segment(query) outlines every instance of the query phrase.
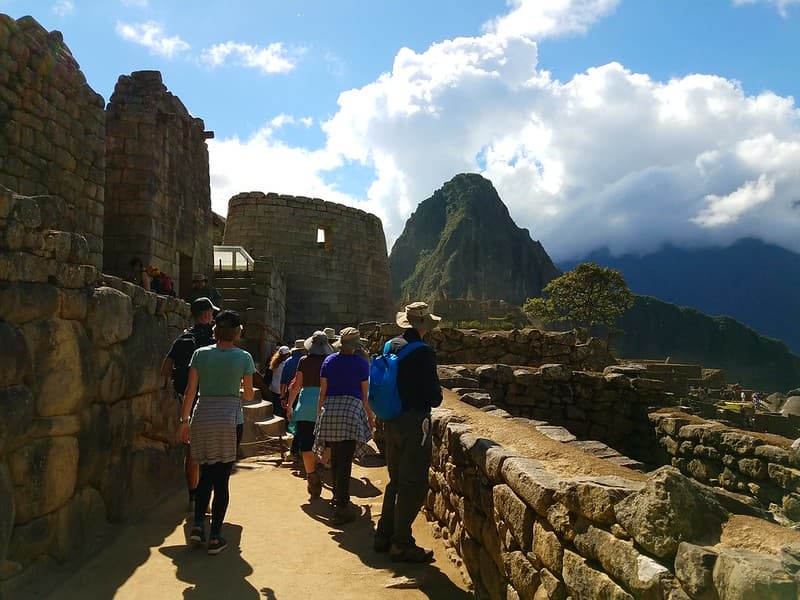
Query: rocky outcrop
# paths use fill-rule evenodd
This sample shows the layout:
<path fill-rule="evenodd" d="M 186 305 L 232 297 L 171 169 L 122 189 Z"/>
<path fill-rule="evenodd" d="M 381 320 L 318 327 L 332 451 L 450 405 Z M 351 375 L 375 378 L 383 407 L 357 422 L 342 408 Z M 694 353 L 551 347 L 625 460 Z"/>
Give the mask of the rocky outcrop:
<path fill-rule="evenodd" d="M 439 298 L 461 298 L 473 300 L 499 299 L 520 306 L 527 297 L 541 296 L 542 287 L 560 274 L 540 243 L 532 240 L 528 231 L 517 227 L 490 181 L 476 174 L 459 174 L 419 205 L 407 222 L 403 232 L 394 245 L 390 254 L 393 294 L 399 301 L 423 299 L 429 301 Z"/>

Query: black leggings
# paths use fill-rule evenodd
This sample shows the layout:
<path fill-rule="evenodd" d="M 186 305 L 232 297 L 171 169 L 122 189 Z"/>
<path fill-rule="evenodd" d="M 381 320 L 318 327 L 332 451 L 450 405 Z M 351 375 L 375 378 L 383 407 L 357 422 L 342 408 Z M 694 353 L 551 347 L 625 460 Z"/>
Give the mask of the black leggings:
<path fill-rule="evenodd" d="M 213 491 L 212 515 L 210 532 L 212 536 L 219 535 L 229 501 L 229 479 L 234 462 L 222 463 L 200 464 L 200 477 L 198 486 L 195 493 L 195 526 L 202 526 L 205 518 L 205 512 L 210 500 Z"/>
<path fill-rule="evenodd" d="M 355 440 L 345 440 L 329 443 L 332 449 L 331 456 L 331 465 L 333 473 L 333 502 L 335 506 L 344 508 L 350 501 L 349 490 L 352 467 L 356 444 Z"/>

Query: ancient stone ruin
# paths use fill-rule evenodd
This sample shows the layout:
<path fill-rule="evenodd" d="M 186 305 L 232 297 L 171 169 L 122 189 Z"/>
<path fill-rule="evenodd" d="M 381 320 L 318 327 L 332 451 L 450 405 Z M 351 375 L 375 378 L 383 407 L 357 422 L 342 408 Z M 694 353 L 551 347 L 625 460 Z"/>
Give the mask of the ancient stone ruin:
<path fill-rule="evenodd" d="M 383 230 L 376 216 L 318 199 L 252 192 L 233 197 L 225 224 L 210 212 L 205 124 L 192 116 L 153 71 L 122 76 L 108 106 L 91 90 L 59 33 L 45 31 L 31 17 L 15 20 L 0 14 L 0 593 L 11 593 L 41 569 L 88 551 L 113 523 L 127 519 L 175 489 L 182 478 L 182 454 L 173 433 L 179 407 L 163 388 L 158 368 L 171 340 L 189 323 L 189 307 L 184 301 L 151 293 L 125 280 L 131 254 L 172 274 L 183 292 L 193 271 L 211 272 L 213 239 L 244 247 L 256 260 L 249 271 L 216 278 L 227 304 L 246 315 L 246 347 L 257 354 L 268 340 L 292 339 L 321 327 L 357 324 L 375 349 L 398 329 L 380 323 L 391 315 L 390 280 Z M 669 405 L 665 383 L 644 371 L 620 366 L 598 340 L 578 341 L 573 333 L 546 333 L 531 329 L 503 332 L 445 329 L 428 336 L 440 359 L 447 407 L 435 412 L 432 428 L 434 451 L 426 513 L 480 599 L 695 598 L 699 599 L 797 598 L 800 565 L 800 534 L 794 528 L 800 504 L 800 459 L 788 440 L 752 435 L 687 415 Z M 262 428 L 275 425 L 269 402 L 257 401 L 247 408 L 246 444 L 255 443 Z"/>

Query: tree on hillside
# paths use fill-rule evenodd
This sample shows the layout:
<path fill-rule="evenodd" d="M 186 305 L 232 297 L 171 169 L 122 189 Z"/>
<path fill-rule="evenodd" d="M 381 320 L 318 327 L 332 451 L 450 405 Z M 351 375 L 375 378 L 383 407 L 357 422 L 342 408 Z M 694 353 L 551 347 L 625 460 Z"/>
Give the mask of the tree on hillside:
<path fill-rule="evenodd" d="M 634 302 L 634 295 L 628 288 L 624 279 L 618 270 L 601 267 L 594 263 L 580 263 L 575 269 L 551 281 L 543 289 L 544 297 L 527 299 L 523 307 L 523 311 L 527 317 L 547 323 L 558 322 L 569 322 L 574 326 L 587 329 L 596 325 L 612 328 L 617 318 L 630 308 Z"/>

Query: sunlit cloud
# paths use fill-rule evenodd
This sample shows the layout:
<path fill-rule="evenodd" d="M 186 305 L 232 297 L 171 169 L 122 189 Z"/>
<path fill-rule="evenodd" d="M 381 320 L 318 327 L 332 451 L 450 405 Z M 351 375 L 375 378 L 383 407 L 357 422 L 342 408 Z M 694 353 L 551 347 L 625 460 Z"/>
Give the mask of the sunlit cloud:
<path fill-rule="evenodd" d="M 154 54 L 170 58 L 189 49 L 190 45 L 179 36 L 166 36 L 161 24 L 154 21 L 149 21 L 141 23 L 125 23 L 118 20 L 116 27 L 117 34 L 125 40 L 130 41 L 145 47 Z"/>
<path fill-rule="evenodd" d="M 218 67 L 231 63 L 237 66 L 256 69 L 264 74 L 286 73 L 291 71 L 296 67 L 298 54 L 302 54 L 302 50 L 294 50 L 290 52 L 282 42 L 274 42 L 265 47 L 254 46 L 249 44 L 230 41 L 215 45 L 203 50 L 201 57 L 202 61 L 213 67 Z"/>

